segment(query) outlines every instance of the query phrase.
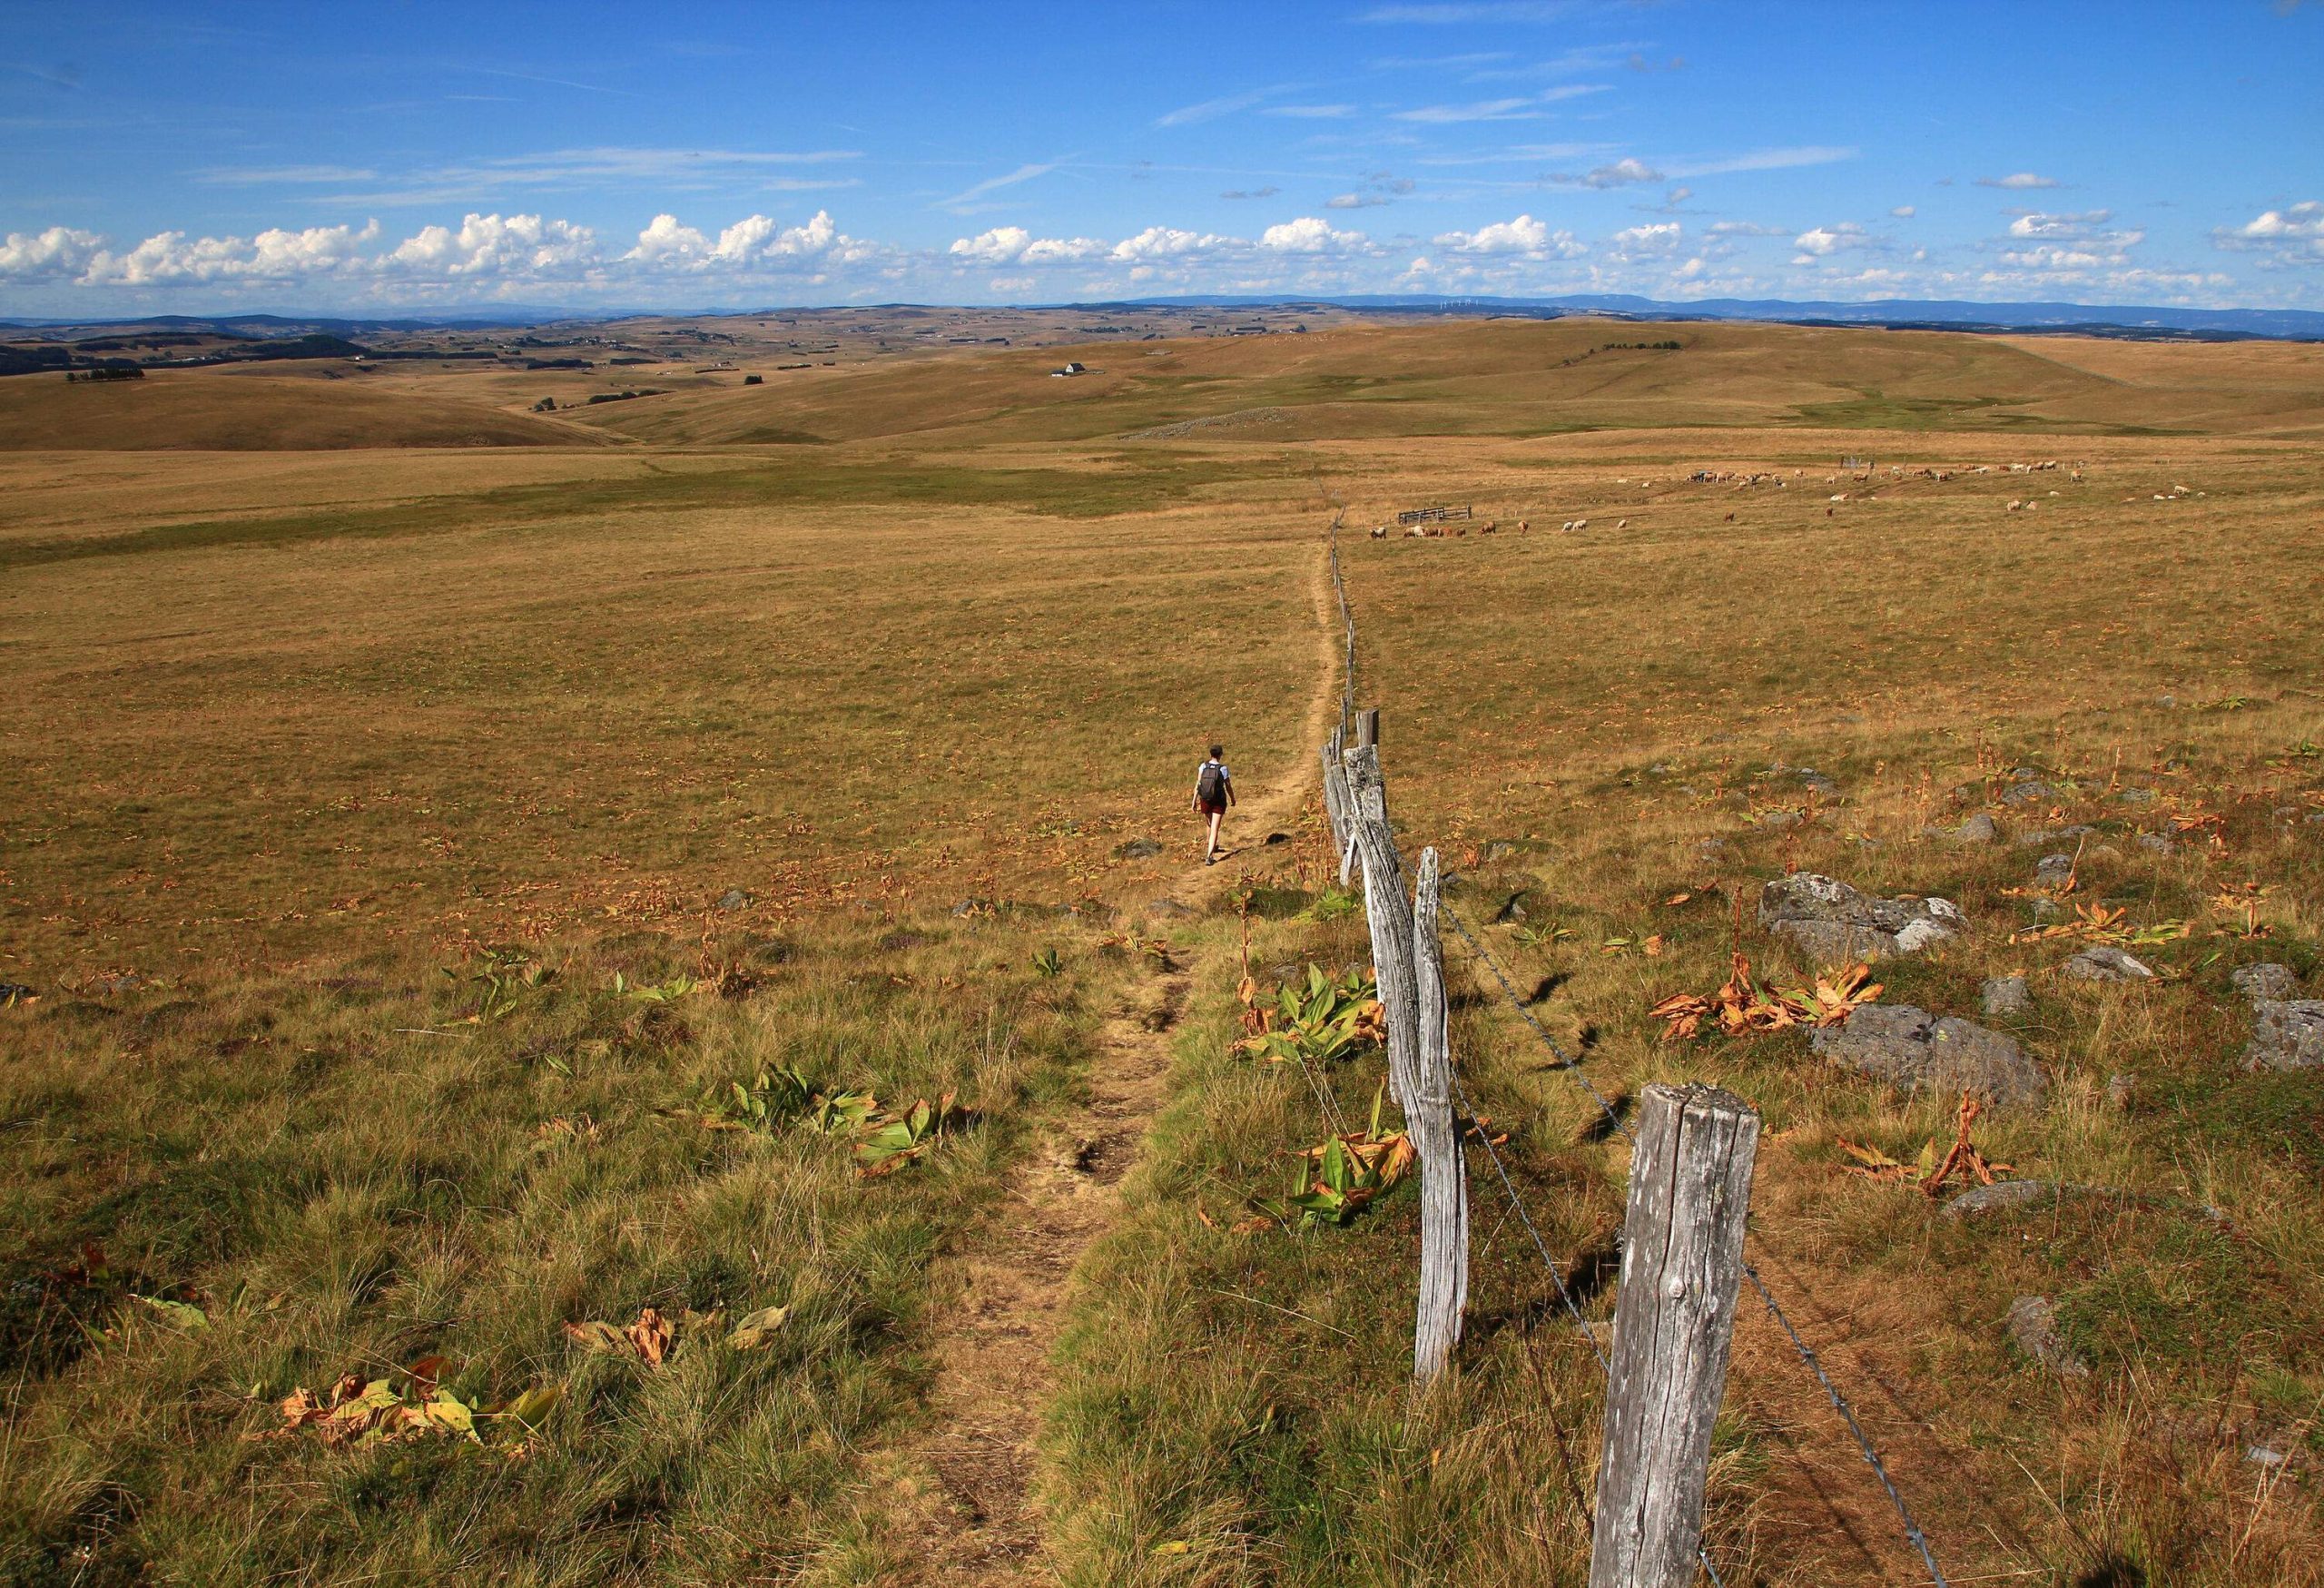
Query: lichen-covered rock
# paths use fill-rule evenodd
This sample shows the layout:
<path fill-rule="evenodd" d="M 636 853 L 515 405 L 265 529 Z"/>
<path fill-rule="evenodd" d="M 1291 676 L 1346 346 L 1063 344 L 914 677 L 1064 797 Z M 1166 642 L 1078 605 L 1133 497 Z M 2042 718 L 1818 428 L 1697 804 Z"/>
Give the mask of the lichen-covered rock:
<path fill-rule="evenodd" d="M 2065 1340 L 2056 1326 L 2054 1306 L 2046 1297 L 2021 1297 L 2011 1305 L 2007 1321 L 2010 1336 L 2024 1355 L 2047 1370 L 2063 1378 L 2086 1378 L 2091 1369 Z"/>
<path fill-rule="evenodd" d="M 2296 1070 L 2324 1065 L 2324 1001 L 2256 999 L 2252 1002 L 2253 1032 L 2244 1054 L 2247 1070 Z"/>
<path fill-rule="evenodd" d="M 1811 873 L 1799 873 L 1769 881 L 1763 888 L 1758 916 L 1762 927 L 1773 934 L 1788 938 L 1809 954 L 1829 964 L 1915 952 L 1965 932 L 1969 922 L 1949 901 L 1939 898 L 1877 898 L 1834 879 Z"/>
<path fill-rule="evenodd" d="M 2053 888 L 2062 886 L 2073 877 L 2076 864 L 2074 855 L 2063 853 L 2053 853 L 2042 857 L 2035 866 L 2033 882 L 2036 887 Z"/>
<path fill-rule="evenodd" d="M 2026 978 L 2022 975 L 2008 975 L 1987 978 L 1981 986 L 1981 1008 L 1987 1016 L 2023 1014 L 2031 1009 L 2032 1001 Z"/>
<path fill-rule="evenodd" d="M 1933 1090 L 1944 1095 L 1971 1090 L 2004 1106 L 2038 1101 L 2046 1085 L 2040 1070 L 2013 1038 L 1957 1017 L 1939 1016 L 1912 1005 L 1875 1004 L 1856 1009 L 1841 1026 L 1815 1029 L 1810 1034 L 1811 1048 L 1818 1056 L 1905 1090 Z"/>
<path fill-rule="evenodd" d="M 1972 1218 L 1989 1212 L 2024 1208 L 2056 1198 L 2060 1187 L 2046 1179 L 2000 1180 L 1993 1184 L 1974 1187 L 1946 1203 L 1943 1216 L 1954 1219 Z"/>
<path fill-rule="evenodd" d="M 2088 981 L 2117 982 L 2152 980 L 2156 974 L 2152 969 L 2126 952 L 2112 945 L 2097 944 L 2085 949 L 2070 959 L 2063 968 L 2063 973 L 2071 978 Z"/>
<path fill-rule="evenodd" d="M 1955 842 L 1965 844 L 1993 844 L 2000 838 L 1998 825 L 1990 814 L 1981 812 L 1972 815 L 1945 834 Z"/>
<path fill-rule="evenodd" d="M 2298 978 L 2289 966 L 2276 962 L 2262 962 L 2239 968 L 2230 974 L 2230 983 L 2249 998 L 2279 1001 L 2290 1001 L 2298 990 Z"/>

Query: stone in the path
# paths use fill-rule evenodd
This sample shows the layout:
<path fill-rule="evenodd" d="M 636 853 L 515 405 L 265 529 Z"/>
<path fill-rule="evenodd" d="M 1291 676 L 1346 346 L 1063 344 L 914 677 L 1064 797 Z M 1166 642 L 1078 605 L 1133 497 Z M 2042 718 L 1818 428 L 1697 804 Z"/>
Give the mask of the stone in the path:
<path fill-rule="evenodd" d="M 2298 990 L 2298 978 L 2289 966 L 2276 962 L 2262 962 L 2241 967 L 2231 972 L 2230 981 L 2233 986 L 2248 997 L 2256 1000 L 2289 1001 Z"/>
<path fill-rule="evenodd" d="M 1969 922 L 1950 901 L 1931 897 L 1877 898 L 1834 879 L 1811 873 L 1797 873 L 1765 883 L 1758 912 L 1760 925 L 1770 933 L 1788 938 L 1809 954 L 1829 964 L 1912 953 L 1965 932 Z"/>
<path fill-rule="evenodd" d="M 2070 959 L 2062 969 L 2069 978 L 2087 981 L 2118 982 L 2152 980 L 2156 974 L 2152 969 L 2123 950 L 2111 945 L 2096 944 L 2085 949 Z"/>
<path fill-rule="evenodd" d="M 1987 978 L 1981 986 L 1981 1009 L 1988 1017 L 2021 1014 L 2030 1011 L 2032 1001 L 2026 978 L 2021 974 Z"/>
<path fill-rule="evenodd" d="M 2054 1307 L 2048 1297 L 2021 1297 L 2013 1303 L 2008 1313 L 2008 1327 L 2012 1339 L 2031 1360 L 2062 1378 L 2078 1378 L 2089 1376 L 2089 1366 L 2069 1346 L 2057 1327 Z"/>
<path fill-rule="evenodd" d="M 2036 865 L 2034 875 L 2034 886 L 2053 889 L 2061 886 L 2073 877 L 2076 863 L 2073 855 L 2063 853 L 2043 855 Z"/>
<path fill-rule="evenodd" d="M 2324 1065 L 2324 1001 L 2255 999 L 2252 1004 L 2253 1031 L 2244 1055 L 2247 1070 L 2298 1070 Z"/>
<path fill-rule="evenodd" d="M 1148 837 L 1137 837 L 1127 841 L 1117 846 L 1113 853 L 1116 858 L 1128 860 L 1150 858 L 1164 853 L 1166 846 L 1160 841 Z"/>
<path fill-rule="evenodd" d="M 1843 1025 L 1811 1031 L 1811 1048 L 1817 1055 L 1905 1090 L 1928 1090 L 1942 1094 L 1976 1092 L 2003 1106 L 2037 1101 L 2046 1086 L 2040 1070 L 2014 1038 L 1956 1017 L 1938 1016 L 1915 1006 L 1875 1003 L 1856 1010 Z"/>
<path fill-rule="evenodd" d="M 1971 1218 L 1988 1212 L 2023 1208 L 2055 1198 L 2059 1188 L 2052 1181 L 2042 1179 L 2004 1180 L 1971 1188 L 1945 1205 L 1943 1217 L 1955 1219 Z"/>

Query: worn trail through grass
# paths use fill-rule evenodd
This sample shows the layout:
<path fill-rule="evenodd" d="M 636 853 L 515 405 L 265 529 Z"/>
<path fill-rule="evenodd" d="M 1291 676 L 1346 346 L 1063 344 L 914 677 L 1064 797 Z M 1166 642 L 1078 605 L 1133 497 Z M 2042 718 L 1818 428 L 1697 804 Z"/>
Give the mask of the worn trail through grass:
<path fill-rule="evenodd" d="M 949 1584 L 1001 1585 L 1051 1581 L 1036 1468 L 1042 1415 L 1057 1389 L 1052 1356 L 1068 1314 L 1078 1262 L 1118 1212 L 1119 1186 L 1142 1156 L 1147 1128 L 1167 1100 L 1172 1032 L 1196 984 L 1226 972 L 1222 950 L 1192 960 L 1138 955 L 1137 978 L 1098 1036 L 1085 1100 L 1051 1122 L 1039 1147 L 1019 1166 L 983 1239 L 959 1258 L 959 1299 L 930 1346 L 936 1370 L 927 1437 L 909 1460 L 922 1472 L 914 1497 L 919 1581 Z M 1289 825 L 1316 785 L 1315 763 L 1304 752 L 1266 789 L 1235 811 L 1243 840 L 1219 866 L 1189 865 L 1147 908 L 1167 918 L 1200 912 L 1246 880 L 1246 865 Z M 1316 621 L 1317 668 L 1299 740 L 1304 747 L 1322 743 L 1340 693 L 1328 580 L 1320 557 L 1311 569 L 1308 592 Z"/>

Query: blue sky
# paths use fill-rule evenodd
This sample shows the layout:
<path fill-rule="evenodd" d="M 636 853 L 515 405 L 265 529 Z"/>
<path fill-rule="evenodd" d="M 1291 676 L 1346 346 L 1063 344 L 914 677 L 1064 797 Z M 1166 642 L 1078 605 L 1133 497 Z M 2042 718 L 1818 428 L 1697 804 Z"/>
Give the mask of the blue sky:
<path fill-rule="evenodd" d="M 0 314 L 413 309 L 488 302 L 690 308 L 890 301 L 1000 302 L 1237 291 L 1955 298 L 2324 307 L 2324 0 L 2181 0 L 2175 4 L 1393 3 L 1196 5 L 371 5 L 12 3 L 0 53 Z"/>

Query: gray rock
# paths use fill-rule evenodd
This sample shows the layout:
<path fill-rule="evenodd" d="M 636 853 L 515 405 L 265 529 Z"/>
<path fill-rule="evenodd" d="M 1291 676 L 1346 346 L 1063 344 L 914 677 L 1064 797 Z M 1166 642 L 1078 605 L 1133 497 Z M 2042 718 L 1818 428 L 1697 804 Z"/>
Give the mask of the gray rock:
<path fill-rule="evenodd" d="M 2175 695 L 2169 694 L 2162 694 L 2154 697 L 2154 705 L 2163 709 L 2171 709 L 2176 706 Z"/>
<path fill-rule="evenodd" d="M 1811 768 L 1797 768 L 1793 774 L 1796 781 L 1804 788 L 1822 798 L 1833 798 L 1838 796 L 1841 791 L 1838 784 L 1831 778 Z"/>
<path fill-rule="evenodd" d="M 2106 1089 L 2106 1100 L 2109 1107 L 2118 1112 L 2128 1112 L 2137 1087 L 2135 1077 L 2125 1073 L 2117 1072 L 2110 1075 Z"/>
<path fill-rule="evenodd" d="M 2058 829 L 2030 832 L 2019 835 L 2015 841 L 2016 846 L 2022 848 L 2053 845 L 2088 837 L 2094 830 L 2086 824 L 2075 824 Z"/>
<path fill-rule="evenodd" d="M 2007 774 L 2013 782 L 2020 784 L 2038 782 L 2045 775 L 2040 768 L 2029 765 L 2023 765 L 2013 769 Z"/>
<path fill-rule="evenodd" d="M 2290 1000 L 2298 990 L 2298 978 L 2289 966 L 2275 962 L 2262 962 L 2239 968 L 2231 972 L 2230 980 L 2234 987 L 2250 998 L 2281 1001 Z"/>
<path fill-rule="evenodd" d="M 2017 806 L 2049 803 L 2060 797 L 2060 791 L 2051 784 L 2037 779 L 2015 784 L 1999 795 L 1998 803 L 2007 806 Z"/>
<path fill-rule="evenodd" d="M 2036 865 L 2033 880 L 2036 886 L 2052 888 L 2063 885 L 2074 875 L 2075 859 L 2072 854 L 2054 853 L 2043 856 Z"/>
<path fill-rule="evenodd" d="M 1981 1007 L 1987 1016 L 2024 1014 L 2031 1009 L 2032 1001 L 2026 979 L 2021 975 L 1990 977 L 1983 982 L 1981 990 Z"/>
<path fill-rule="evenodd" d="M 1756 819 L 1756 825 L 1767 830 L 1782 830 L 1798 825 L 1805 819 L 1800 812 L 1788 809 L 1775 809 L 1764 813 Z"/>
<path fill-rule="evenodd" d="M 1873 897 L 1837 880 L 1810 873 L 1797 873 L 1765 883 L 1758 912 L 1760 925 L 1770 933 L 1788 938 L 1804 951 L 1830 963 L 1912 953 L 1965 932 L 1967 918 L 1947 900 L 1905 896 L 1891 899 Z"/>
<path fill-rule="evenodd" d="M 2057 1328 L 2053 1304 L 2045 1297 L 2021 1297 L 2012 1303 L 2006 1322 L 2012 1338 L 2024 1354 L 2043 1367 L 2063 1378 L 2088 1377 L 2088 1365 L 2072 1349 Z"/>
<path fill-rule="evenodd" d="M 1956 843 L 1974 844 L 1991 844 L 1996 843 L 2000 836 L 1998 825 L 1990 814 L 1981 812 L 1972 815 L 1946 834 Z"/>
<path fill-rule="evenodd" d="M 2117 801 L 2124 804 L 2140 804 L 2151 803 L 2158 796 L 2153 789 L 2140 787 L 2127 787 L 2117 791 L 2114 796 Z"/>
<path fill-rule="evenodd" d="M 2161 855 L 2169 855 L 2175 852 L 2176 844 L 2171 837 L 2161 833 L 2142 833 L 2137 835 L 2136 841 L 2142 848 Z"/>
<path fill-rule="evenodd" d="M 2247 1070 L 2297 1070 L 2324 1065 L 2324 1001 L 2254 999 L 2252 1005 L 2254 1031 L 2243 1055 Z"/>
<path fill-rule="evenodd" d="M 960 900 L 950 912 L 955 917 L 963 918 L 994 912 L 997 907 L 992 900 L 976 897 Z"/>
<path fill-rule="evenodd" d="M 1524 922 L 1529 919 L 1529 912 L 1524 902 L 1531 892 L 1531 888 L 1521 888 L 1510 894 L 1492 918 L 1494 924 L 1509 924 Z"/>
<path fill-rule="evenodd" d="M 2153 980 L 2156 973 L 2151 968 L 2121 948 L 2101 944 L 2086 948 L 2068 961 L 2063 968 L 2063 973 L 2071 978 L 2087 981 L 2115 982 Z"/>
<path fill-rule="evenodd" d="M 1128 860 L 1149 858 L 1164 853 L 1166 847 L 1162 842 L 1149 837 L 1140 837 L 1128 840 L 1117 846 L 1113 853 L 1116 858 Z"/>
<path fill-rule="evenodd" d="M 738 887 L 729 889 L 716 902 L 716 909 L 721 912 L 731 912 L 746 908 L 753 901 L 749 893 Z"/>
<path fill-rule="evenodd" d="M 1811 1031 L 1811 1048 L 1817 1055 L 1905 1090 L 1929 1090 L 1943 1094 L 1974 1091 L 2005 1106 L 2038 1100 L 2046 1085 L 2040 1070 L 2013 1038 L 1956 1017 L 1938 1016 L 1912 1005 L 1875 1004 L 1857 1009 L 1842 1025 Z"/>
<path fill-rule="evenodd" d="M 2268 1445 L 2254 1445 L 2248 1448 L 2244 1457 L 2246 1463 L 2268 1468 L 2280 1467 L 2289 1459 L 2283 1452 Z"/>
<path fill-rule="evenodd" d="M 2053 1182 L 2039 1179 L 2000 1181 L 1970 1189 L 1946 1204 L 1942 1216 L 1953 1219 L 1973 1218 L 1985 1213 L 2022 1208 L 2055 1198 L 2060 1189 Z"/>
<path fill-rule="evenodd" d="M 1736 858 L 1738 854 L 1735 845 L 1724 838 L 1709 837 L 1699 842 L 1695 851 L 1698 861 L 1708 863 L 1724 862 Z"/>
<path fill-rule="evenodd" d="M 1518 844 L 1507 840 L 1494 839 L 1486 842 L 1480 852 L 1481 861 L 1484 863 L 1493 863 L 1513 857 L 1519 851 Z"/>

